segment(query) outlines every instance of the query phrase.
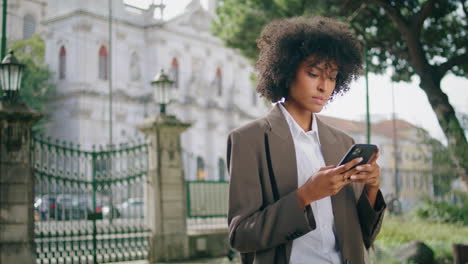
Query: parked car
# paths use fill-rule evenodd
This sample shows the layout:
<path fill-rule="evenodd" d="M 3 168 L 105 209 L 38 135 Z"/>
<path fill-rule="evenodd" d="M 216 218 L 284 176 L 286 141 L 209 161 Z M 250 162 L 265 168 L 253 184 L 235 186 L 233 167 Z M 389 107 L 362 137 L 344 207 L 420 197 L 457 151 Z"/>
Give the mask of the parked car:
<path fill-rule="evenodd" d="M 87 198 L 86 196 L 71 194 L 63 194 L 57 196 L 56 203 L 56 220 L 70 220 L 85 219 L 88 212 L 87 202 Z"/>
<path fill-rule="evenodd" d="M 110 212 L 111 210 L 111 206 L 109 201 L 103 197 L 97 197 L 94 211 L 93 206 L 92 196 L 79 194 L 63 194 L 53 195 L 49 195 L 44 195 L 41 197 L 36 197 L 34 205 L 35 211 L 35 219 L 40 221 L 49 220 L 75 220 L 84 219 L 91 220 L 95 219 L 98 220 L 103 218 L 107 219 L 111 218 Z M 113 206 L 113 218 L 117 218 L 121 217 L 126 218 L 143 218 L 143 199 L 139 198 L 131 198 L 121 204 Z"/>
<path fill-rule="evenodd" d="M 54 195 L 50 194 L 49 195 L 45 195 L 36 198 L 34 206 L 37 217 L 35 217 L 39 220 L 73 220 L 86 219 L 89 214 L 93 212 L 92 207 L 89 202 L 90 198 L 86 195 L 72 194 L 62 194 Z M 95 210 L 100 212 L 100 207 Z"/>
<path fill-rule="evenodd" d="M 112 205 L 108 202 L 100 201 L 96 203 L 96 212 L 102 212 L 103 219 L 104 218 L 111 218 L 110 210 L 111 206 Z M 113 212 L 112 218 L 116 218 L 120 217 L 120 213 L 116 205 L 112 206 Z"/>
<path fill-rule="evenodd" d="M 144 202 L 143 198 L 129 198 L 128 200 L 117 206 L 118 213 L 121 218 L 143 218 L 144 216 Z"/>

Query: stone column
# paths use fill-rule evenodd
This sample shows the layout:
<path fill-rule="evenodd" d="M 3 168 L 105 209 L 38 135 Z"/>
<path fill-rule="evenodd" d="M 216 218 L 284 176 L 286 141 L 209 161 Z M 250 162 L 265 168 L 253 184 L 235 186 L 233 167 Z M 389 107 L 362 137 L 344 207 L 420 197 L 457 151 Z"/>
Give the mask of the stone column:
<path fill-rule="evenodd" d="M 149 143 L 148 153 L 149 165 L 148 180 L 145 194 L 147 226 L 152 230 L 152 236 L 150 242 L 150 250 L 149 257 L 150 263 L 155 263 L 159 261 L 166 261 L 187 259 L 189 256 L 188 239 L 186 221 L 187 211 L 186 190 L 181 151 L 181 133 L 190 127 L 190 124 L 184 123 L 178 120 L 174 116 L 158 115 L 145 120 L 144 124 L 141 125 L 137 128 L 144 133 Z"/>
<path fill-rule="evenodd" d="M 19 263 L 30 264 L 35 263 L 36 258 L 34 240 L 34 182 L 30 152 L 31 148 L 31 127 L 41 118 L 40 114 L 29 109 L 25 104 L 17 103 L 8 103 L 0 101 L 0 263 Z"/>

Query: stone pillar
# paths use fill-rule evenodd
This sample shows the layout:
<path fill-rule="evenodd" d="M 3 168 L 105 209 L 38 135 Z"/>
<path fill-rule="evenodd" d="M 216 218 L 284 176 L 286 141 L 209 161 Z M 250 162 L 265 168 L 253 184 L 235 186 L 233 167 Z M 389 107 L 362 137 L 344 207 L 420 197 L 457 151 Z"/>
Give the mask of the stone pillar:
<path fill-rule="evenodd" d="M 190 124 L 184 123 L 178 120 L 174 116 L 160 115 L 159 115 L 147 119 L 137 128 L 144 133 L 149 143 L 148 154 L 149 163 L 148 166 L 148 181 L 145 193 L 147 226 L 152 230 L 152 236 L 150 242 L 150 250 L 149 257 L 150 263 L 155 263 L 159 261 L 167 261 L 187 259 L 189 255 L 187 228 L 186 222 L 187 210 L 185 176 L 184 178 L 181 150 L 181 133 L 190 127 Z"/>
<path fill-rule="evenodd" d="M 35 263 L 36 258 L 34 240 L 34 182 L 30 152 L 31 148 L 31 127 L 41 118 L 40 114 L 29 109 L 25 104 L 17 103 L 8 103 L 0 101 L 0 263 L 19 263 L 30 264 Z"/>

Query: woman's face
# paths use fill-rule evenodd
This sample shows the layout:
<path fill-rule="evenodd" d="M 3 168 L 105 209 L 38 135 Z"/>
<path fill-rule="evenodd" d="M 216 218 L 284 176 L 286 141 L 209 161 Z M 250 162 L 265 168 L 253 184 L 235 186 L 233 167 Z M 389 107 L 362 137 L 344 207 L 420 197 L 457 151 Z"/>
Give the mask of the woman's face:
<path fill-rule="evenodd" d="M 288 95 L 285 102 L 299 109 L 316 113 L 320 112 L 329 99 L 336 85 L 336 78 L 338 71 L 336 64 L 332 61 L 318 61 L 314 56 L 310 56 L 301 63 L 298 68 L 294 79 L 291 84 Z"/>

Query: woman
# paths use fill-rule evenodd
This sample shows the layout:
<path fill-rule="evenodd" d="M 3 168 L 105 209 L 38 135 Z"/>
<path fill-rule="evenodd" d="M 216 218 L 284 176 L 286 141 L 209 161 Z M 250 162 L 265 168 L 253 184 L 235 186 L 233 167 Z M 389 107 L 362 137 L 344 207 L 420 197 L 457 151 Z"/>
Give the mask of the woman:
<path fill-rule="evenodd" d="M 361 49 L 357 40 L 342 23 L 323 17 L 297 17 L 272 22 L 264 28 L 258 41 L 260 52 L 256 67 L 259 74 L 258 92 L 267 99 L 276 104 L 266 116 L 235 130 L 229 135 L 227 159 L 230 176 L 229 210 L 228 215 L 230 245 L 241 253 L 242 263 L 289 263 L 293 264 L 312 263 L 367 263 L 366 251 L 372 244 L 379 230 L 385 204 L 380 190 L 380 169 L 376 161 L 378 154 L 367 164 L 348 170 L 362 160 L 356 159 L 341 166 L 335 166 L 354 142 L 348 135 L 320 121 L 315 114 L 321 111 L 325 104 L 337 95 L 347 93 L 351 81 L 357 78 L 362 67 Z M 284 103 L 278 102 L 284 98 Z"/>

